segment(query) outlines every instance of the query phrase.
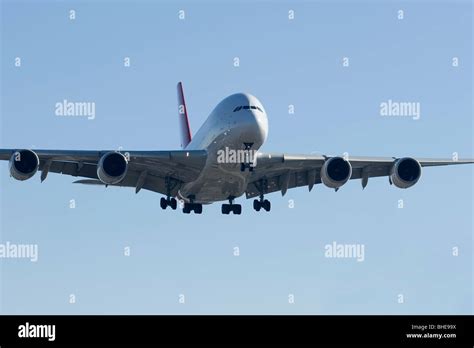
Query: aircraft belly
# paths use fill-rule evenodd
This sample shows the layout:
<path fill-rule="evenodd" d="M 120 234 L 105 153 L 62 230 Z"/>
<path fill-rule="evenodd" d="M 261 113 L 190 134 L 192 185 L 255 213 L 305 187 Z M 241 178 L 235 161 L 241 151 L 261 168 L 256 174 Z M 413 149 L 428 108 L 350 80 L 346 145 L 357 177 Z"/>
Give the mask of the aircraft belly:
<path fill-rule="evenodd" d="M 241 143 L 240 137 L 234 137 L 227 135 L 217 137 L 207 150 L 208 152 L 208 164 L 197 180 L 184 186 L 180 191 L 180 195 L 183 199 L 193 195 L 195 196 L 195 202 L 202 203 L 211 203 L 217 201 L 221 201 L 228 200 L 230 196 L 235 197 L 239 197 L 246 192 L 247 185 L 247 181 L 250 174 L 248 171 L 242 172 L 240 163 L 218 163 L 217 158 L 217 151 L 225 147 L 235 148 L 240 147 Z"/>
<path fill-rule="evenodd" d="M 217 201 L 221 201 L 228 200 L 230 196 L 235 197 L 239 197 L 244 194 L 247 186 L 247 179 L 249 175 L 248 171 L 244 172 L 240 172 L 240 164 L 215 164 L 206 169 L 204 175 L 194 182 L 184 186 L 180 192 L 181 198 L 187 197 L 190 195 L 195 195 L 195 202 L 202 203 L 211 203 Z"/>
<path fill-rule="evenodd" d="M 224 201 L 229 199 L 229 197 L 239 197 L 245 193 L 250 175 L 249 170 L 241 171 L 241 162 L 235 163 L 231 161 L 223 163 L 218 159 L 220 151 L 231 150 L 244 150 L 244 143 L 249 143 L 253 144 L 252 151 L 256 151 L 262 145 L 264 138 L 258 125 L 253 119 L 249 118 L 250 121 L 246 120 L 236 126 L 232 124 L 221 124 L 218 132 L 214 137 L 201 144 L 205 146 L 208 154 L 207 164 L 197 180 L 182 187 L 179 193 L 179 198 L 189 201 L 188 197 L 193 196 L 196 203 L 211 203 L 217 201 Z M 230 122 L 234 119 L 229 118 Z"/>

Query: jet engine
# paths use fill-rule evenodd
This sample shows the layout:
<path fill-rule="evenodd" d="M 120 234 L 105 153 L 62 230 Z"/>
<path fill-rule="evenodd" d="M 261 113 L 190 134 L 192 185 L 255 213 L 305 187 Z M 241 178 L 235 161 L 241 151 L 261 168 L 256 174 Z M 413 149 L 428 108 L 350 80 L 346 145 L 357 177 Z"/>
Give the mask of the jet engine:
<path fill-rule="evenodd" d="M 325 162 L 321 169 L 321 182 L 328 187 L 337 189 L 346 183 L 350 178 L 352 174 L 352 168 L 350 162 L 341 157 L 333 157 L 325 161 Z"/>
<path fill-rule="evenodd" d="M 390 180 L 396 187 L 405 189 L 415 185 L 421 176 L 421 167 L 420 163 L 416 160 L 412 158 L 407 157 L 395 160 L 392 166 L 390 174 Z"/>
<path fill-rule="evenodd" d="M 30 150 L 20 150 L 13 153 L 9 161 L 10 175 L 17 180 L 23 181 L 33 177 L 38 170 L 40 162 L 39 158 L 36 153 Z"/>
<path fill-rule="evenodd" d="M 102 156 L 97 166 L 97 175 L 100 181 L 107 185 L 111 185 L 116 184 L 123 180 L 127 173 L 128 167 L 128 161 L 126 157 L 122 154 L 118 152 L 108 152 Z"/>

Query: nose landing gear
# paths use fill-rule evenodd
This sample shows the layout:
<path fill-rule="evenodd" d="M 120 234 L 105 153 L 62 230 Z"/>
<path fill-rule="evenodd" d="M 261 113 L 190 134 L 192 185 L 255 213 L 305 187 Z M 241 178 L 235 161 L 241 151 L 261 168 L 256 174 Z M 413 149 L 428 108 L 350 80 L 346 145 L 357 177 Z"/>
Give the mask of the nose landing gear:
<path fill-rule="evenodd" d="M 253 143 L 242 143 L 244 144 L 244 148 L 246 152 L 247 156 L 247 158 L 245 162 L 241 163 L 240 170 L 241 172 L 245 172 L 248 167 L 249 172 L 253 172 L 254 167 L 253 166 L 253 162 L 254 160 L 252 155 L 251 157 L 250 151 L 252 151 L 251 148 L 253 145 Z"/>

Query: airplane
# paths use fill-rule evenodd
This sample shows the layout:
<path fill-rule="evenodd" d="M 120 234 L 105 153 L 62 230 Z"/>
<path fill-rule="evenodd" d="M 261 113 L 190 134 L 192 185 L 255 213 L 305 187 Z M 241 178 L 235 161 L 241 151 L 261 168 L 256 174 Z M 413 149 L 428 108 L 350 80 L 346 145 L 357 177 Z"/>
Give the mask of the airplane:
<path fill-rule="evenodd" d="M 264 197 L 270 193 L 280 191 L 283 197 L 290 188 L 307 186 L 310 192 L 314 185 L 321 183 L 336 191 L 351 179 L 361 179 L 362 189 L 367 186 L 369 178 L 387 176 L 390 184 L 402 189 L 409 188 L 417 183 L 424 167 L 474 163 L 474 159 L 417 159 L 410 157 L 348 157 L 308 154 L 264 153 L 258 151 L 268 137 L 268 119 L 264 107 L 255 96 L 245 93 L 239 93 L 228 96 L 215 107 L 196 134 L 192 136 L 181 82 L 177 84 L 178 98 L 178 113 L 181 137 L 181 150 L 163 151 L 134 151 L 112 150 L 101 151 L 57 150 L 0 149 L 0 160 L 9 160 L 10 176 L 17 180 L 28 180 L 40 170 L 42 183 L 50 172 L 86 178 L 73 182 L 88 185 L 134 187 L 136 193 L 143 189 L 163 194 L 159 204 L 163 210 L 169 207 L 173 210 L 177 210 L 177 200 L 182 201 L 182 211 L 186 214 L 201 214 L 203 205 L 223 201 L 229 202 L 222 205 L 221 213 L 241 215 L 242 205 L 234 203 L 235 199 L 245 194 L 247 199 L 259 197 L 252 202 L 254 210 L 271 211 L 271 202 Z"/>

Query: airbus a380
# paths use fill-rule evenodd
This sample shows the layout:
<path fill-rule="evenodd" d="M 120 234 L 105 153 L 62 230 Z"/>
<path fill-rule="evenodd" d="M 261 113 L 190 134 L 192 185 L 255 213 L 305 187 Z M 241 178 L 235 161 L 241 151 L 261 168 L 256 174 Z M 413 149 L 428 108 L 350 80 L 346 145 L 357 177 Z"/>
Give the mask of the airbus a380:
<path fill-rule="evenodd" d="M 0 149 L 0 159 L 9 161 L 10 176 L 18 180 L 26 180 L 34 176 L 40 170 L 42 183 L 50 172 L 86 178 L 74 182 L 79 184 L 134 187 L 137 194 L 142 188 L 163 194 L 160 204 L 162 209 L 177 209 L 177 198 L 183 201 L 183 212 L 201 214 L 203 205 L 221 201 L 229 201 L 222 206 L 222 214 L 241 214 L 241 205 L 234 203 L 234 199 L 245 194 L 247 198 L 259 197 L 253 201 L 253 209 L 270 211 L 271 205 L 264 195 L 280 190 L 283 196 L 291 188 L 306 186 L 311 190 L 315 184 L 323 183 L 327 187 L 337 190 L 351 179 L 360 179 L 364 189 L 370 177 L 388 176 L 390 184 L 405 190 L 417 183 L 421 176 L 422 167 L 474 163 L 474 160 L 396 158 L 327 156 L 323 155 L 299 155 L 279 153 L 263 153 L 257 152 L 268 136 L 268 119 L 264 107 L 255 96 L 244 93 L 233 94 L 222 100 L 214 109 L 197 133 L 192 137 L 181 83 L 178 83 L 178 112 L 181 131 L 182 150 L 168 151 L 112 151 Z"/>

